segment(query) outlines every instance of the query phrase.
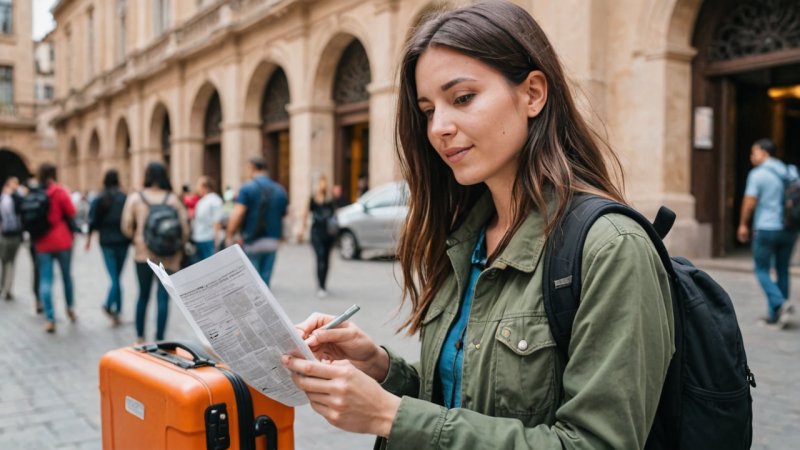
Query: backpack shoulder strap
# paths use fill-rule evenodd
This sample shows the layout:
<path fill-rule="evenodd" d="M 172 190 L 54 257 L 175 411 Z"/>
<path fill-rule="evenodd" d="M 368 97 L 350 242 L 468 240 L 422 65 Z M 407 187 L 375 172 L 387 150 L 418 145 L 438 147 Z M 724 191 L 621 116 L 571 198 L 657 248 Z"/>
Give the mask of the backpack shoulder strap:
<path fill-rule="evenodd" d="M 166 191 L 166 193 L 163 200 L 161 204 L 164 205 L 166 205 L 169 199 L 170 193 L 170 191 Z"/>
<path fill-rule="evenodd" d="M 580 301 L 581 292 L 582 254 L 585 241 L 591 227 L 598 218 L 604 215 L 614 213 L 625 215 L 636 221 L 645 231 L 654 245 L 665 268 L 671 277 L 674 277 L 674 271 L 662 239 L 668 232 L 675 220 L 675 213 L 664 207 L 660 209 L 654 225 L 637 211 L 625 205 L 598 196 L 581 194 L 575 196 L 563 217 L 548 237 L 544 259 L 542 285 L 544 304 L 551 331 L 560 352 L 567 360 L 572 327 Z"/>
<path fill-rule="evenodd" d="M 139 191 L 139 195 L 142 200 L 148 208 L 152 205 L 147 201 L 147 200 L 143 192 L 144 191 Z"/>

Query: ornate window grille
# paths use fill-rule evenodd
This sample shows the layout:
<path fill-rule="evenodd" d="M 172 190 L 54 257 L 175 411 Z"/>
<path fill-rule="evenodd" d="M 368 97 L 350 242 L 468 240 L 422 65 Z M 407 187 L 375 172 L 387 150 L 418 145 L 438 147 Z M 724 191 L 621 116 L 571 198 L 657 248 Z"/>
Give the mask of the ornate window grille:
<path fill-rule="evenodd" d="M 277 124 L 287 122 L 289 117 L 286 107 L 290 100 L 288 81 L 284 71 L 278 67 L 270 78 L 264 91 L 261 106 L 261 119 L 264 126 L 271 124 Z"/>
<path fill-rule="evenodd" d="M 711 46 L 710 59 L 715 62 L 724 61 L 796 48 L 800 48 L 800 3 L 796 0 L 749 0 L 739 4 L 724 20 L 717 30 Z"/>
<path fill-rule="evenodd" d="M 337 67 L 334 86 L 334 100 L 337 105 L 341 105 L 368 101 L 370 96 L 366 89 L 371 80 L 371 75 L 367 55 L 363 46 L 358 40 L 354 40 L 344 51 Z"/>

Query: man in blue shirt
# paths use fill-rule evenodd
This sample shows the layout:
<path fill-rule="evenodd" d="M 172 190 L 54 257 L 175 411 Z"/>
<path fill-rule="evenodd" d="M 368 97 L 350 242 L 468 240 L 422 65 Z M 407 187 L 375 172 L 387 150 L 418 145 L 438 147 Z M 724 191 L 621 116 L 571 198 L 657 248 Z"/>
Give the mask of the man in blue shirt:
<path fill-rule="evenodd" d="M 258 156 L 249 159 L 252 179 L 243 185 L 240 190 L 226 230 L 226 245 L 231 245 L 235 232 L 240 231 L 240 241 L 246 254 L 267 285 L 269 285 L 279 243 L 282 237 L 282 222 L 287 210 L 288 198 L 285 189 L 279 184 L 268 177 L 266 161 L 262 157 Z"/>
<path fill-rule="evenodd" d="M 747 242 L 750 237 L 749 223 L 754 211 L 752 249 L 755 266 L 755 274 L 767 298 L 768 312 L 765 322 L 783 328 L 794 311 L 794 306 L 789 300 L 789 265 L 797 233 L 784 228 L 783 216 L 784 200 L 784 180 L 796 179 L 798 175 L 795 167 L 786 165 L 775 157 L 776 147 L 772 140 L 765 138 L 757 141 L 752 145 L 750 159 L 754 167 L 748 174 L 741 210 L 740 222 L 737 232 L 737 238 L 742 242 Z M 770 272 L 773 260 L 777 274 L 777 282 L 772 279 Z"/>

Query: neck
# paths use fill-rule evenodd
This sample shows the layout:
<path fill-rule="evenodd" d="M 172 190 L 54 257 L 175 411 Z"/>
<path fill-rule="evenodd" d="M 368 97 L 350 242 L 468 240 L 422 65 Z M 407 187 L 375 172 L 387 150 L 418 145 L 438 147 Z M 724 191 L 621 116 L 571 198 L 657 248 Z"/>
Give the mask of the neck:
<path fill-rule="evenodd" d="M 503 230 L 503 234 L 510 228 L 514 220 L 512 200 L 513 180 L 510 183 L 498 182 L 491 183 L 487 182 L 487 185 L 490 191 L 496 211 L 496 215 L 491 221 L 489 225 L 492 228 Z"/>

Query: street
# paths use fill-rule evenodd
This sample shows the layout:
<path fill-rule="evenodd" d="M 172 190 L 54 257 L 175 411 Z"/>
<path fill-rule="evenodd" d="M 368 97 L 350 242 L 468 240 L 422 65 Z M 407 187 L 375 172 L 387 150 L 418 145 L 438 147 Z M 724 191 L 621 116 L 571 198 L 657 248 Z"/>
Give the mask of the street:
<path fill-rule="evenodd" d="M 133 344 L 135 336 L 133 318 L 137 290 L 131 254 L 125 267 L 124 282 L 123 325 L 113 328 L 101 309 L 108 283 L 107 275 L 97 246 L 87 253 L 78 239 L 73 256 L 77 323 L 71 325 L 66 318 L 61 283 L 57 282 L 53 293 L 58 327 L 54 336 L 43 332 L 44 320 L 34 313 L 30 259 L 25 247 L 19 252 L 14 302 L 0 301 L 0 376 L 4 381 L 0 387 L 0 449 L 100 449 L 101 432 L 97 364 L 100 356 L 109 350 Z M 315 295 L 313 255 L 310 245 L 284 245 L 279 253 L 273 278 L 273 291 L 293 321 L 300 321 L 314 310 L 337 314 L 356 302 L 362 309 L 353 320 L 379 342 L 414 360 L 419 348 L 417 338 L 394 333 L 405 313 L 396 314 L 400 296 L 398 267 L 391 261 L 341 261 L 334 255 L 329 278 L 329 297 L 319 300 Z M 749 363 L 759 385 L 754 391 L 754 449 L 795 449 L 800 436 L 800 396 L 794 390 L 800 377 L 800 326 L 795 325 L 779 331 L 758 325 L 757 320 L 765 311 L 763 296 L 752 273 L 712 270 L 711 274 L 733 298 L 748 353 Z M 305 405 L 296 410 L 295 441 L 297 450 L 372 448 L 373 437 L 342 432 L 329 425 Z M 167 339 L 192 338 L 191 330 L 176 306 L 171 304 Z M 155 298 L 148 309 L 147 338 L 152 340 L 155 324 Z"/>

